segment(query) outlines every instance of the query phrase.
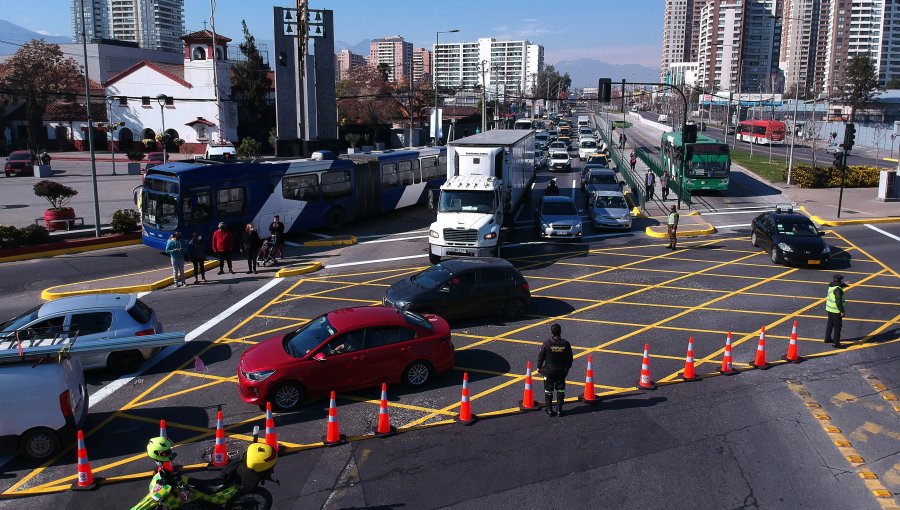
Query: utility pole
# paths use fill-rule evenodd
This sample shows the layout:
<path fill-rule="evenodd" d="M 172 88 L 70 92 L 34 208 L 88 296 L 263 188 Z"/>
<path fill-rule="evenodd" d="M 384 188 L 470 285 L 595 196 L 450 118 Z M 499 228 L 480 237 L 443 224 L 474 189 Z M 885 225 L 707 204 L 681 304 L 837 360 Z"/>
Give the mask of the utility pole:
<path fill-rule="evenodd" d="M 308 130 L 307 129 L 305 111 L 305 100 L 307 92 L 306 79 L 306 65 L 308 46 L 308 0 L 296 0 L 296 10 L 298 14 L 297 43 L 297 60 L 298 76 L 296 81 L 297 85 L 296 93 L 297 107 L 298 137 L 301 144 L 300 151 L 303 156 L 302 141 L 306 139 Z"/>
<path fill-rule="evenodd" d="M 482 85 L 481 90 L 482 114 L 481 131 L 483 134 L 486 130 L 486 88 L 487 86 L 485 77 L 487 61 L 483 60 L 481 63 L 481 81 Z"/>
<path fill-rule="evenodd" d="M 93 125 L 91 107 L 90 82 L 88 68 L 86 28 L 84 5 L 84 0 L 80 0 L 81 32 L 83 46 L 85 87 L 85 99 L 86 113 L 88 125 L 88 140 L 90 153 L 91 173 L 91 177 L 93 196 L 93 203 L 95 222 L 95 237 L 101 237 L 101 232 L 97 177 L 96 160 L 93 131 Z"/>

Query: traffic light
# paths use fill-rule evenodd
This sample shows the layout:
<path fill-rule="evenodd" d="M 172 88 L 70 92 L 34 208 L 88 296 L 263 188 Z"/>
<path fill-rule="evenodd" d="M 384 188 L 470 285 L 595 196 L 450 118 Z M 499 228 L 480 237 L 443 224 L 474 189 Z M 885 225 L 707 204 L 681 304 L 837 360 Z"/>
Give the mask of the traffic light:
<path fill-rule="evenodd" d="M 598 101 L 603 103 L 607 103 L 611 102 L 611 94 L 612 80 L 609 78 L 600 78 L 598 81 Z"/>
<path fill-rule="evenodd" d="M 277 61 L 279 66 L 287 66 L 287 53 L 283 51 L 279 52 Z"/>
<path fill-rule="evenodd" d="M 697 143 L 697 133 L 698 135 L 697 126 L 695 123 L 690 122 L 683 125 L 682 138 L 683 143 Z"/>
<path fill-rule="evenodd" d="M 834 169 L 841 170 L 844 164 L 844 151 L 837 151 L 834 155 L 834 161 L 832 165 Z"/>
<path fill-rule="evenodd" d="M 849 152 L 852 148 L 855 142 L 855 125 L 851 123 L 845 125 L 845 130 L 844 137 L 842 145 L 845 152 Z"/>

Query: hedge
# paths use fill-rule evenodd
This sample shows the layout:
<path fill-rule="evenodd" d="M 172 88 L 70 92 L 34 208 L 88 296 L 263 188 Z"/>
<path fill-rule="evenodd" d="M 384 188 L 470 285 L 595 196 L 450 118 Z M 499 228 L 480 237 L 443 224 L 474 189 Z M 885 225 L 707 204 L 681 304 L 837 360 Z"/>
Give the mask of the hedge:
<path fill-rule="evenodd" d="M 8 226 L 0 225 L 0 248 L 4 249 L 11 248 L 15 248 L 27 245 L 34 245 L 45 244 L 49 239 L 49 232 L 42 226 L 33 224 L 23 228 L 18 228 L 14 226 Z"/>
<path fill-rule="evenodd" d="M 841 187 L 841 171 L 836 170 L 832 167 L 812 167 L 808 165 L 798 165 L 793 168 L 791 177 L 792 183 L 804 188 L 830 188 Z M 866 166 L 849 166 L 845 172 L 844 187 L 851 188 L 879 186 L 880 168 Z M 786 182 L 787 172 L 787 167 L 783 171 L 783 178 Z"/>

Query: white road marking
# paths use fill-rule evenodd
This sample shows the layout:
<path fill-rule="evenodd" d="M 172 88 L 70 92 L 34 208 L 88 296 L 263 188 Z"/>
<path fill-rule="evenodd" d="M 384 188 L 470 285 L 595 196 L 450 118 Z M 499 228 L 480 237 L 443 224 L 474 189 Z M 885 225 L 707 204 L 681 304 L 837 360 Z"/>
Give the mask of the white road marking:
<path fill-rule="evenodd" d="M 399 260 L 404 260 L 408 259 L 428 257 L 428 254 L 420 254 L 416 255 L 404 256 L 380 259 L 360 261 L 325 265 L 324 268 L 333 268 L 353 266 L 360 265 L 370 264 L 382 262 L 387 262 Z"/>
<path fill-rule="evenodd" d="M 735 224 L 731 225 L 714 225 L 714 227 L 718 229 L 721 228 L 733 228 L 748 227 L 752 224 Z"/>
<path fill-rule="evenodd" d="M 376 234 L 356 236 L 359 240 L 360 239 L 381 238 L 398 235 L 414 234 L 419 233 L 427 233 L 430 231 L 427 229 L 423 229 L 421 230 L 417 230 L 387 234 Z"/>
<path fill-rule="evenodd" d="M 895 235 L 889 232 L 883 230 L 870 224 L 865 224 L 864 226 L 883 235 L 884 235 L 897 241 L 900 241 L 900 236 Z"/>
<path fill-rule="evenodd" d="M 725 215 L 750 214 L 759 214 L 761 210 L 743 210 L 737 211 L 729 211 L 709 212 L 705 212 L 701 213 L 702 216 Z"/>
<path fill-rule="evenodd" d="M 415 236 L 398 238 L 376 239 L 378 240 L 365 241 L 357 244 L 361 245 L 366 244 L 383 243 L 408 240 L 428 238 L 427 234 L 420 236 Z"/>
<path fill-rule="evenodd" d="M 167 347 L 151 359 L 146 361 L 136 372 L 118 378 L 90 396 L 89 408 L 93 407 L 119 389 L 128 384 L 148 370 L 174 353 L 185 344 Z M 283 281 L 283 278 L 274 278 L 252 293 L 248 295 L 186 335 L 186 343 L 194 340 L 217 324 Z"/>
<path fill-rule="evenodd" d="M 298 243 L 287 241 L 285 241 L 285 244 L 289 246 L 296 247 L 303 247 L 303 245 L 302 243 Z"/>

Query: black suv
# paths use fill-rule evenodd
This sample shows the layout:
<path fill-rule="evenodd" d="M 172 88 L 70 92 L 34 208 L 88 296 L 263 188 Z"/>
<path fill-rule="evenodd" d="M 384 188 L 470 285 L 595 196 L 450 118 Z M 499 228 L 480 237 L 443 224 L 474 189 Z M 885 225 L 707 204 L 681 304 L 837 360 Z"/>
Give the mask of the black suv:
<path fill-rule="evenodd" d="M 792 206 L 788 204 L 778 204 L 775 211 L 765 212 L 756 217 L 752 223 L 751 244 L 756 247 L 761 247 L 769 251 L 772 262 L 776 264 L 783 263 L 813 265 L 824 265 L 828 263 L 830 256 L 830 249 L 823 238 L 824 232 L 818 230 L 814 223 L 805 215 L 794 212 Z"/>
<path fill-rule="evenodd" d="M 386 292 L 383 298 L 383 305 L 420 313 L 433 313 L 446 318 L 501 314 L 509 319 L 519 318 L 527 309 L 530 301 L 530 291 L 527 281 L 512 264 L 501 258 L 463 258 L 445 260 L 413 276 L 394 283 Z"/>

